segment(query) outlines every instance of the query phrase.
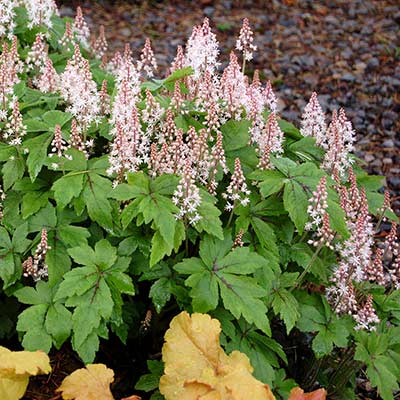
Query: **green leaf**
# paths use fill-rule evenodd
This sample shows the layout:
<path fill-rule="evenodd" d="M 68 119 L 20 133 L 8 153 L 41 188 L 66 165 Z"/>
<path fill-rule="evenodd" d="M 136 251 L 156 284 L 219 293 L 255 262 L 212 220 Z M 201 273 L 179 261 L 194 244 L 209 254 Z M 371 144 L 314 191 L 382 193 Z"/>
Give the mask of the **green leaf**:
<path fill-rule="evenodd" d="M 57 219 L 55 209 L 52 205 L 48 202 L 46 206 L 38 211 L 35 215 L 31 216 L 28 220 L 29 231 L 40 231 L 44 228 L 49 230 L 56 227 L 57 223 Z"/>
<path fill-rule="evenodd" d="M 42 192 L 38 191 L 36 192 L 30 192 L 26 193 L 23 197 L 21 210 L 23 219 L 25 219 L 47 205 L 49 194 L 48 192 Z"/>
<path fill-rule="evenodd" d="M 294 296 L 286 289 L 281 289 L 273 291 L 272 298 L 272 304 L 275 314 L 279 314 L 282 318 L 286 326 L 287 335 L 289 334 L 298 319 L 300 315 L 298 308 L 298 303 Z"/>
<path fill-rule="evenodd" d="M 247 147 L 249 142 L 249 129 L 251 124 L 252 123 L 248 120 L 243 119 L 239 121 L 234 120 L 230 120 L 224 124 L 220 127 L 223 137 L 223 146 L 226 152 L 237 150 L 241 148 Z"/>
<path fill-rule="evenodd" d="M 112 209 L 107 197 L 111 189 L 111 180 L 104 178 L 97 174 L 89 173 L 88 176 L 88 181 L 83 190 L 83 197 L 86 203 L 87 210 L 90 218 L 101 226 L 107 229 L 112 229 L 113 225 L 112 215 L 111 213 Z"/>
<path fill-rule="evenodd" d="M 218 294 L 218 285 L 217 280 L 210 271 L 205 271 L 198 274 L 194 274 L 189 277 L 185 282 L 186 285 L 192 288 L 190 292 L 190 295 L 192 299 L 193 310 L 196 312 L 200 312 L 205 313 L 216 308 L 218 304 L 219 295 Z"/>
<path fill-rule="evenodd" d="M 117 272 L 113 271 L 112 273 L 106 276 L 106 280 L 108 284 L 115 287 L 120 293 L 123 293 L 131 295 L 135 295 L 135 290 L 133 285 L 132 280 L 129 275 L 123 273 L 118 271 Z"/>
<path fill-rule="evenodd" d="M 151 188 L 152 192 L 155 192 L 161 195 L 172 196 L 179 182 L 179 178 L 175 175 L 169 174 L 162 174 L 155 179 L 151 183 Z"/>
<path fill-rule="evenodd" d="M 147 363 L 148 370 L 152 373 L 148 374 L 142 375 L 139 380 L 135 385 L 135 389 L 140 390 L 147 392 L 157 389 L 159 385 L 159 381 L 164 371 L 164 364 L 160 361 L 152 360 L 148 360 Z"/>
<path fill-rule="evenodd" d="M 0 248 L 5 248 L 3 249 L 11 250 L 12 248 L 12 243 L 10 239 L 8 231 L 4 228 L 5 227 L 0 226 Z"/>
<path fill-rule="evenodd" d="M 57 110 L 51 110 L 53 111 L 48 111 L 42 115 L 42 118 L 50 128 L 54 128 L 56 124 L 62 127 L 70 120 L 72 119 L 72 114 L 65 112 Z"/>
<path fill-rule="evenodd" d="M 76 345 L 73 335 L 72 341 L 73 349 L 77 352 L 84 363 L 87 364 L 91 363 L 94 361 L 96 353 L 99 348 L 99 339 L 97 333 L 94 331 L 92 331 L 85 340 L 80 346 Z"/>
<path fill-rule="evenodd" d="M 142 172 L 128 173 L 128 178 L 127 176 L 128 184 L 133 188 L 131 189 L 135 190 L 136 195 L 143 194 L 149 194 L 150 192 L 149 188 L 150 182 L 149 177 L 141 171 Z"/>
<path fill-rule="evenodd" d="M 288 158 L 284 157 L 277 157 L 271 156 L 271 161 L 275 168 L 281 172 L 283 174 L 288 177 L 290 173 L 293 169 L 297 167 L 297 166 L 296 162 Z"/>
<path fill-rule="evenodd" d="M 12 244 L 14 251 L 14 252 L 21 253 L 25 253 L 31 243 L 31 241 L 27 239 L 28 231 L 28 224 L 25 222 L 17 227 L 14 232 L 12 239 Z"/>
<path fill-rule="evenodd" d="M 78 247 L 76 247 L 68 249 L 68 252 L 75 262 L 82 265 L 94 266 L 96 263 L 96 258 L 95 253 L 91 247 L 87 245 L 82 244 Z"/>
<path fill-rule="evenodd" d="M 295 225 L 299 233 L 302 234 L 306 223 L 308 219 L 307 209 L 308 205 L 308 199 L 306 194 L 300 184 L 292 180 L 285 184 L 283 200 L 284 204 L 284 207 L 288 212 L 291 219 Z"/>
<path fill-rule="evenodd" d="M 201 260 L 197 258 L 186 259 L 175 265 L 174 269 L 180 273 L 191 275 L 184 283 L 191 288 L 190 295 L 193 300 L 193 308 L 204 311 L 215 309 L 218 303 L 218 294 L 216 283 L 218 284 L 220 296 L 226 308 L 238 319 L 243 316 L 249 323 L 253 323 L 267 335 L 271 334 L 266 306 L 260 298 L 266 296 L 266 291 L 257 282 L 255 278 L 244 276 L 268 264 L 264 258 L 246 248 L 237 248 L 231 252 L 232 241 L 228 233 L 222 242 L 208 235 L 203 239 L 200 245 L 200 254 Z"/>
<path fill-rule="evenodd" d="M 66 207 L 71 201 L 75 197 L 79 197 L 80 194 L 83 188 L 84 180 L 84 174 L 68 174 L 55 181 L 51 189 L 54 191 L 54 197 L 56 201 L 58 206 L 62 208 Z"/>
<path fill-rule="evenodd" d="M 82 243 L 83 245 L 87 244 L 87 240 L 90 236 L 88 229 L 80 226 L 67 225 L 63 225 L 58 228 L 58 235 L 62 242 L 69 247 L 79 247 Z"/>
<path fill-rule="evenodd" d="M 95 246 L 95 250 L 94 257 L 95 264 L 103 269 L 107 269 L 107 268 L 112 266 L 116 262 L 117 256 L 117 249 L 111 245 L 109 241 L 104 239 L 97 242 Z"/>
<path fill-rule="evenodd" d="M 124 256 L 130 256 L 138 247 L 139 241 L 135 236 L 131 236 L 127 238 L 126 238 L 119 243 L 118 250 L 118 254 Z"/>
<path fill-rule="evenodd" d="M 29 154 L 27 160 L 27 165 L 29 174 L 32 181 L 33 182 L 36 178 L 42 168 L 43 165 L 47 156 L 47 149 L 50 143 L 52 138 L 52 134 L 46 133 L 27 140 L 24 142 L 24 146 L 29 149 Z"/>
<path fill-rule="evenodd" d="M 14 254 L 10 252 L 4 256 L 0 256 L 0 277 L 3 281 L 3 289 L 4 289 L 12 285 L 19 277 L 17 272 L 21 272 L 17 268 L 15 264 L 15 260 L 13 255 Z"/>
<path fill-rule="evenodd" d="M 159 231 L 158 232 L 157 230 L 153 236 L 151 243 L 150 266 L 151 267 L 158 263 L 161 259 L 162 260 L 165 255 L 170 255 L 172 251 L 172 247 L 168 246 L 168 245 L 163 238 Z"/>
<path fill-rule="evenodd" d="M 71 269 L 71 260 L 66 250 L 65 246 L 61 242 L 56 239 L 49 241 L 51 249 L 47 251 L 46 258 L 46 263 L 48 267 L 49 283 L 52 286 L 54 286 L 60 282 L 65 274 Z"/>
<path fill-rule="evenodd" d="M 266 260 L 261 256 L 256 253 L 250 251 L 249 247 L 237 247 L 230 252 L 224 257 L 219 261 L 214 264 L 214 268 L 225 273 L 241 274 L 242 275 L 249 274 L 254 272 L 258 269 L 266 266 Z"/>
<path fill-rule="evenodd" d="M 35 289 L 31 287 L 25 287 L 20 289 L 15 292 L 15 294 L 19 301 L 26 304 L 49 304 L 52 300 L 52 294 L 51 289 L 47 282 L 42 281 L 38 281 Z"/>
<path fill-rule="evenodd" d="M 252 226 L 261 245 L 275 255 L 279 255 L 279 250 L 277 244 L 276 236 L 274 230 L 271 225 L 270 225 L 259 218 L 252 217 L 251 222 Z"/>
<path fill-rule="evenodd" d="M 309 160 L 313 159 L 321 160 L 324 155 L 324 150 L 316 145 L 316 140 L 312 137 L 305 137 L 295 142 L 289 146 L 289 150 L 294 153 L 303 160 Z"/>
<path fill-rule="evenodd" d="M 190 274 L 201 273 L 206 267 L 202 260 L 196 257 L 192 257 L 194 258 L 185 259 L 181 262 L 177 264 L 173 267 L 176 271 L 182 274 Z"/>
<path fill-rule="evenodd" d="M 189 76 L 193 75 L 194 71 L 192 67 L 188 66 L 190 67 L 185 67 L 181 69 L 179 69 L 175 71 L 166 78 L 163 82 L 165 83 L 169 83 L 174 82 L 183 78 Z"/>
<path fill-rule="evenodd" d="M 23 176 L 25 169 L 25 164 L 23 158 L 14 158 L 8 160 L 3 166 L 2 170 L 3 184 L 4 190 L 6 191 L 19 179 Z"/>
<path fill-rule="evenodd" d="M 240 276 L 240 277 L 230 274 L 225 274 L 219 278 L 218 284 L 220 289 L 220 294 L 225 308 L 229 310 L 237 319 L 242 315 L 247 322 L 252 323 L 265 333 L 270 336 L 271 332 L 269 321 L 267 315 L 267 308 L 263 301 L 258 298 L 265 296 L 265 291 L 257 283 L 253 278 Z"/>
<path fill-rule="evenodd" d="M 24 349 L 30 351 L 34 351 L 41 350 L 47 353 L 50 351 L 52 344 L 52 340 L 51 336 L 42 329 L 31 329 L 26 332 L 24 336 L 22 341 L 22 345 Z"/>
<path fill-rule="evenodd" d="M 159 279 L 152 285 L 150 289 L 149 296 L 152 300 L 153 304 L 155 307 L 157 313 L 160 313 L 163 308 L 170 299 L 171 297 L 171 285 L 169 279 L 164 277 Z"/>
<path fill-rule="evenodd" d="M 134 218 L 140 213 L 138 206 L 142 200 L 142 198 L 138 198 L 133 201 L 127 206 L 124 209 L 121 214 L 121 220 L 122 226 L 125 230 L 127 228 L 133 219 Z"/>
<path fill-rule="evenodd" d="M 375 358 L 372 365 L 368 366 L 366 372 L 369 379 L 373 387 L 377 387 L 379 393 L 383 400 L 393 400 L 394 396 L 393 395 L 395 391 L 399 390 L 398 380 L 396 376 L 393 372 L 397 367 L 396 365 L 390 358 L 383 355 L 380 355 Z"/>
<path fill-rule="evenodd" d="M 205 232 L 217 238 L 222 240 L 223 236 L 222 223 L 219 217 L 221 213 L 219 209 L 212 203 L 216 201 L 208 193 L 202 192 L 201 195 L 202 201 L 200 205 L 197 210 L 201 218 L 195 223 L 194 228 L 199 232 Z"/>
<path fill-rule="evenodd" d="M 349 238 L 349 233 L 346 222 L 345 214 L 343 210 L 340 205 L 333 201 L 328 198 L 327 202 L 328 204 L 328 209 L 327 211 L 329 216 L 330 224 L 332 229 L 337 232 L 345 239 Z"/>
<path fill-rule="evenodd" d="M 59 349 L 61 346 L 70 335 L 71 330 L 72 326 L 71 313 L 61 304 L 56 303 L 56 304 L 50 306 L 47 312 L 45 320 L 45 326 L 47 331 L 52 337 L 54 342 L 57 349 Z"/>
<path fill-rule="evenodd" d="M 74 346 L 79 348 L 85 341 L 88 337 L 95 329 L 99 327 L 101 321 L 101 317 L 99 314 L 97 309 L 93 307 L 78 306 L 74 311 L 72 318 L 72 327 L 74 334 L 73 340 Z"/>
<path fill-rule="evenodd" d="M 311 272 L 314 276 L 318 277 L 324 281 L 326 281 L 329 269 L 329 265 L 324 264 L 320 258 L 314 255 L 316 249 L 311 247 L 306 243 L 302 242 L 291 245 L 289 254 L 290 260 L 295 262 L 299 265 L 305 269 L 310 268 L 309 272 Z M 309 265 L 312 260 L 311 268 Z"/>
<path fill-rule="evenodd" d="M 260 192 L 265 198 L 271 195 L 280 191 L 284 187 L 286 177 L 279 171 L 271 170 L 266 171 L 256 171 L 250 175 L 250 179 L 255 179 L 261 181 L 260 185 L 259 183 Z"/>
<path fill-rule="evenodd" d="M 31 351 L 42 350 L 49 353 L 52 343 L 51 336 L 47 333 L 44 327 L 45 316 L 48 309 L 48 304 L 41 304 L 39 305 L 34 305 L 28 308 L 21 313 L 18 318 L 17 329 L 20 332 L 25 332 L 22 342 L 23 347 L 27 350 Z"/>
<path fill-rule="evenodd" d="M 71 297 L 75 295 L 79 296 L 83 294 L 96 286 L 97 275 L 98 277 L 97 271 L 95 267 L 78 267 L 80 268 L 75 268 L 68 272 L 64 275 L 64 279 L 61 283 L 54 297 L 55 301 Z"/>
<path fill-rule="evenodd" d="M 278 124 L 281 129 L 286 135 L 287 136 L 289 136 L 295 139 L 302 139 L 302 135 L 301 135 L 299 130 L 291 123 L 290 123 L 287 121 L 282 119 L 278 119 Z"/>
<path fill-rule="evenodd" d="M 24 124 L 26 125 L 28 134 L 29 133 L 32 132 L 44 132 L 48 131 L 49 127 L 48 124 L 42 121 L 35 118 L 31 118 L 33 119 L 26 119 L 24 120 Z"/>

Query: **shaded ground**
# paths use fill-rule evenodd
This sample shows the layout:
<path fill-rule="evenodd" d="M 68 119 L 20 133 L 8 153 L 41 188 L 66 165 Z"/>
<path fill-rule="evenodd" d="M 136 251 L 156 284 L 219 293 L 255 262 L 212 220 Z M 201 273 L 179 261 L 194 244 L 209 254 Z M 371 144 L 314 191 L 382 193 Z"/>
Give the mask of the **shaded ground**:
<path fill-rule="evenodd" d="M 369 172 L 385 175 L 394 200 L 394 207 L 400 213 L 400 118 L 400 38 L 399 34 L 400 16 L 400 3 L 396 0 L 332 0 L 328 1 L 296 0 L 240 1 L 226 0 L 216 1 L 204 0 L 194 1 L 182 0 L 172 1 L 116 2 L 105 0 L 84 2 L 72 1 L 62 2 L 61 11 L 63 15 L 74 15 L 74 8 L 80 4 L 94 31 L 101 24 L 105 25 L 108 40 L 112 50 L 122 49 L 125 42 L 130 42 L 135 54 L 139 55 L 146 36 L 151 38 L 159 66 L 159 75 L 163 76 L 175 55 L 177 45 L 184 45 L 191 32 L 193 25 L 201 23 L 204 16 L 208 16 L 222 48 L 221 61 L 227 63 L 229 51 L 233 48 L 243 18 L 248 17 L 255 32 L 255 43 L 259 47 L 251 67 L 259 69 L 263 79 L 270 79 L 279 98 L 283 117 L 298 124 L 301 112 L 312 92 L 317 90 L 322 107 L 328 111 L 344 107 L 358 134 L 357 155 L 364 159 Z"/>

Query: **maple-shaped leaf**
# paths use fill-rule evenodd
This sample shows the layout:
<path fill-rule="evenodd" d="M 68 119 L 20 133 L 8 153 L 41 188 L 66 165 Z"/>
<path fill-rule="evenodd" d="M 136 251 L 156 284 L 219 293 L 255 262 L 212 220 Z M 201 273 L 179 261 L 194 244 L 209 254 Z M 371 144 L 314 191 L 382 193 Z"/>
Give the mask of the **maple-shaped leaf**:
<path fill-rule="evenodd" d="M 49 357 L 45 353 L 41 351 L 32 352 L 24 351 L 13 352 L 4 347 L 0 346 L 0 398 L 3 400 L 16 400 L 22 398 L 29 382 L 29 376 L 49 373 L 51 369 Z"/>
<path fill-rule="evenodd" d="M 165 336 L 165 343 L 162 350 L 163 358 L 165 365 L 164 374 L 160 380 L 160 392 L 165 396 L 166 400 L 192 400 L 200 398 L 209 399 L 231 400 L 249 398 L 253 400 L 276 400 L 269 387 L 256 379 L 252 376 L 253 369 L 246 355 L 235 350 L 228 356 L 220 346 L 219 337 L 221 330 L 220 322 L 206 314 L 195 313 L 190 316 L 187 312 L 182 312 L 171 321 L 170 327 Z"/>
<path fill-rule="evenodd" d="M 291 390 L 288 400 L 326 400 L 327 393 L 325 389 L 319 389 L 315 391 L 308 393 L 304 393 L 304 389 L 303 391 L 300 387 L 296 387 Z"/>
<path fill-rule="evenodd" d="M 114 400 L 114 399 L 110 390 L 110 385 L 114 380 L 114 372 L 103 364 L 89 364 L 84 368 L 78 369 L 64 379 L 61 385 L 57 390 L 57 392 L 62 392 L 62 396 L 64 400 Z"/>

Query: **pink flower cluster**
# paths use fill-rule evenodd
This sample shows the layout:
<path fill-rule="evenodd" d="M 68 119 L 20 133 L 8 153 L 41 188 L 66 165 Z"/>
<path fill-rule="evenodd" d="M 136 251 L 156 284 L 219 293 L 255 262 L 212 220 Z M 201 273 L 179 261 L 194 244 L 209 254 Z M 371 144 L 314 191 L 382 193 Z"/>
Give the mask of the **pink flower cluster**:
<path fill-rule="evenodd" d="M 18 5 L 18 0 L 0 0 L 0 37 L 8 36 L 6 37 L 11 40 L 13 36 L 14 29 L 16 25 L 14 18 L 16 14 L 15 9 Z"/>
<path fill-rule="evenodd" d="M 21 2 L 25 7 L 27 11 L 29 20 L 28 27 L 32 28 L 35 26 L 39 26 L 43 25 L 50 29 L 52 26 L 51 16 L 55 15 L 59 15 L 58 8 L 54 0 L 21 0 Z"/>
<path fill-rule="evenodd" d="M 52 247 L 48 246 L 47 237 L 47 230 L 42 228 L 41 235 L 41 239 L 38 245 L 33 257 L 29 256 L 27 260 L 24 261 L 22 265 L 23 271 L 23 276 L 27 277 L 31 276 L 34 281 L 42 280 L 48 276 L 48 267 L 45 260 L 47 251 Z"/>
<path fill-rule="evenodd" d="M 392 224 L 392 229 L 386 240 L 382 249 L 375 244 L 374 237 L 374 231 L 368 209 L 368 204 L 364 188 L 359 191 L 355 174 L 350 166 L 348 177 L 350 183 L 349 187 L 341 184 L 337 174 L 336 188 L 340 196 L 340 203 L 346 217 L 346 221 L 350 236 L 342 242 L 337 244 L 339 259 L 338 265 L 334 271 L 331 279 L 333 286 L 329 287 L 326 292 L 328 300 L 338 314 L 346 313 L 352 315 L 357 324 L 355 329 L 362 329 L 375 330 L 375 325 L 379 320 L 373 306 L 373 299 L 370 293 L 367 297 L 356 289 L 365 282 L 371 282 L 384 287 L 390 284 L 395 288 L 399 287 L 400 269 L 398 251 L 399 247 L 396 224 Z M 392 260 L 386 273 L 383 262 L 384 258 Z M 386 207 L 390 207 L 390 200 L 386 197 Z"/>
<path fill-rule="evenodd" d="M 68 105 L 66 111 L 70 112 L 76 119 L 79 124 L 85 129 L 93 123 L 97 123 L 99 119 L 100 109 L 100 102 L 99 95 L 96 84 L 93 80 L 88 61 L 82 56 L 78 45 L 75 45 L 74 53 L 71 59 L 68 60 L 66 68 L 60 77 L 59 88 L 61 95 Z"/>
<path fill-rule="evenodd" d="M 322 167 L 333 176 L 338 175 L 343 178 L 351 165 L 352 161 L 350 154 L 353 150 L 353 146 L 355 139 L 355 133 L 350 122 L 347 118 L 343 109 L 340 109 L 339 112 L 333 110 L 331 122 L 327 128 L 325 121 L 325 116 L 319 103 L 315 91 L 305 109 L 302 117 L 301 128 L 301 133 L 305 136 L 310 136 L 315 137 L 317 145 L 326 150 L 325 156 L 323 162 Z"/>
<path fill-rule="evenodd" d="M 333 231 L 330 226 L 327 201 L 328 197 L 326 176 L 323 176 L 309 201 L 309 205 L 307 209 L 307 212 L 312 219 L 306 224 L 305 229 L 314 232 L 314 238 L 309 240 L 309 243 L 315 246 L 321 246 L 325 245 L 333 250 L 332 242 L 335 236 Z"/>

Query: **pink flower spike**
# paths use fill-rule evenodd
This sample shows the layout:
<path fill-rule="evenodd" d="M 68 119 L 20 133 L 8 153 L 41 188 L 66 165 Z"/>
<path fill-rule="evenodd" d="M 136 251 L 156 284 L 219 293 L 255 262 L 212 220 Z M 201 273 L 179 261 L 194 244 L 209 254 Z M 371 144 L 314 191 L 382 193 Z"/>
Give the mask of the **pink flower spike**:
<path fill-rule="evenodd" d="M 232 175 L 230 183 L 226 190 L 226 192 L 222 194 L 223 198 L 227 200 L 225 208 L 228 211 L 234 210 L 232 209 L 240 203 L 242 206 L 246 206 L 250 201 L 248 197 L 250 194 L 250 190 L 248 190 L 244 175 L 241 166 L 240 159 L 236 157 L 234 171 Z"/>
<path fill-rule="evenodd" d="M 19 109 L 19 104 L 18 100 L 14 100 L 13 107 L 11 115 L 8 118 L 3 131 L 3 137 L 9 144 L 13 146 L 17 146 L 22 144 L 22 139 L 26 134 L 26 127 L 23 123 L 23 119 Z"/>
<path fill-rule="evenodd" d="M 106 53 L 108 48 L 108 44 L 106 39 L 104 26 L 100 25 L 99 31 L 99 35 L 94 42 L 92 47 L 92 51 L 96 58 L 98 59 L 102 59 L 102 58 L 105 54 Z"/>
<path fill-rule="evenodd" d="M 379 323 L 380 321 L 373 306 L 373 299 L 372 294 L 368 294 L 367 299 L 363 306 L 359 307 L 357 314 L 354 315 L 354 318 L 357 323 L 356 330 L 363 330 L 372 331 L 376 330 L 375 324 Z"/>
<path fill-rule="evenodd" d="M 269 109 L 272 113 L 276 113 L 277 111 L 277 99 L 275 94 L 273 91 L 271 82 L 268 79 L 264 92 L 264 100 Z"/>
<path fill-rule="evenodd" d="M 47 277 L 48 275 L 48 267 L 45 261 L 45 258 L 48 250 L 52 248 L 48 245 L 47 230 L 42 228 L 41 235 L 41 239 L 38 245 L 33 258 L 29 257 L 22 265 L 23 269 L 23 276 L 26 277 L 31 276 L 35 282 Z"/>
<path fill-rule="evenodd" d="M 198 209 L 201 203 L 201 198 L 199 188 L 195 185 L 194 172 L 191 166 L 190 160 L 186 158 L 184 165 L 180 181 L 173 195 L 172 201 L 173 201 L 175 205 L 179 207 L 179 212 L 176 216 L 177 219 L 186 218 L 191 225 L 195 225 L 201 218 L 200 214 L 198 213 Z"/>
<path fill-rule="evenodd" d="M 185 67 L 186 62 L 184 54 L 183 47 L 179 45 L 177 48 L 177 51 L 176 56 L 170 67 L 170 72 L 171 74 L 177 70 L 181 69 Z"/>
<path fill-rule="evenodd" d="M 211 32 L 208 18 L 205 18 L 202 26 L 195 26 L 189 39 L 186 46 L 186 64 L 194 69 L 194 79 L 196 80 L 207 70 L 213 75 L 219 64 L 217 60 L 219 53 L 218 44 L 215 34 Z"/>
<path fill-rule="evenodd" d="M 248 19 L 244 18 L 242 27 L 240 31 L 239 37 L 236 43 L 236 49 L 243 52 L 243 56 L 246 61 L 250 61 L 253 57 L 253 52 L 257 50 L 257 47 L 253 43 L 253 33 L 250 27 Z"/>
<path fill-rule="evenodd" d="M 63 37 L 59 40 L 59 44 L 64 47 L 66 47 L 70 44 L 75 44 L 73 32 L 72 30 L 71 23 L 67 21 L 65 31 Z"/>
<path fill-rule="evenodd" d="M 39 90 L 45 93 L 53 93 L 57 91 L 59 87 L 59 76 L 56 71 L 51 60 L 52 59 L 47 59 L 45 67 L 43 72 L 39 78 L 37 82 L 37 86 Z"/>
<path fill-rule="evenodd" d="M 48 56 L 46 45 L 43 33 L 38 33 L 36 36 L 35 41 L 32 46 L 30 51 L 29 51 L 25 61 L 26 66 L 28 70 L 36 69 L 38 71 L 42 71 L 45 66 Z"/>
<path fill-rule="evenodd" d="M 52 156 L 56 155 L 60 157 L 64 156 L 64 153 L 68 148 L 66 141 L 63 139 L 60 125 L 56 125 L 55 128 L 54 133 L 54 137 L 51 143 L 52 148 L 49 157 L 54 157 Z"/>
<path fill-rule="evenodd" d="M 316 92 L 313 92 L 309 102 L 305 108 L 302 116 L 301 127 L 300 131 L 303 136 L 310 136 L 316 138 L 316 145 L 326 148 L 326 136 L 327 126 L 325 122 L 325 115 L 318 101 L 317 94 Z"/>
<path fill-rule="evenodd" d="M 151 47 L 151 43 L 149 38 L 147 38 L 145 42 L 145 44 L 140 57 L 140 61 L 138 61 L 138 65 L 137 67 L 138 71 L 143 70 L 148 78 L 150 78 L 154 76 L 154 71 L 157 70 L 157 64 L 156 60 L 154 56 L 154 53 Z"/>
<path fill-rule="evenodd" d="M 78 42 L 82 44 L 85 48 L 89 48 L 89 43 L 90 31 L 88 26 L 85 20 L 84 19 L 82 10 L 80 6 L 78 6 L 76 12 L 76 16 L 73 25 L 73 32 L 76 36 L 78 40 Z"/>
<path fill-rule="evenodd" d="M 315 231 L 314 238 L 308 242 L 316 247 L 319 246 L 324 245 L 333 250 L 332 242 L 335 236 L 335 235 L 330 226 L 327 201 L 328 197 L 326 176 L 323 176 L 320 180 L 312 196 L 309 200 L 309 204 L 307 212 L 312 220 L 306 224 L 305 229 Z"/>

